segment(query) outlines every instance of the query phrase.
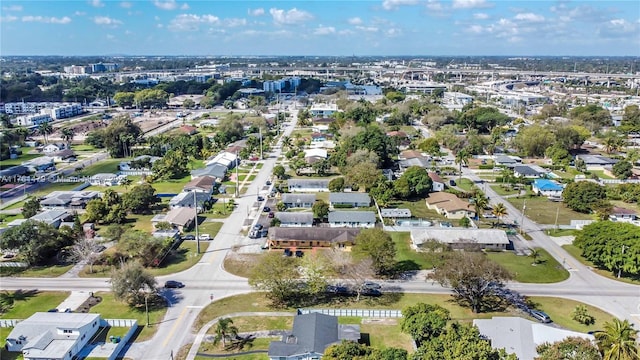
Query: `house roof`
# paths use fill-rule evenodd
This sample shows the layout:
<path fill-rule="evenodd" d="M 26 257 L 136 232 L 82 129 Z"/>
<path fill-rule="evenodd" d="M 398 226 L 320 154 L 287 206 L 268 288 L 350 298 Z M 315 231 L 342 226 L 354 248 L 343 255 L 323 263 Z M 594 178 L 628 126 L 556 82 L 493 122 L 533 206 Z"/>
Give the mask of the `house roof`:
<path fill-rule="evenodd" d="M 428 172 L 428 175 L 433 182 L 436 182 L 444 184 L 445 183 L 443 179 L 440 176 L 434 172 Z"/>
<path fill-rule="evenodd" d="M 285 193 L 287 194 L 282 194 L 282 196 L 281 201 L 286 204 L 291 203 L 314 203 L 316 200 L 316 195 L 314 194 L 303 194 L 289 193 Z"/>
<path fill-rule="evenodd" d="M 611 213 L 613 215 L 635 215 L 638 213 L 637 212 L 631 209 L 624 208 L 620 207 L 613 207 Z"/>
<path fill-rule="evenodd" d="M 45 199 L 40 202 L 42 206 L 53 205 L 64 205 L 68 204 L 72 202 L 86 202 L 92 199 L 99 197 L 100 193 L 96 191 L 53 191 L 46 196 Z"/>
<path fill-rule="evenodd" d="M 327 347 L 341 340 L 341 336 L 340 328 L 337 317 L 318 313 L 310 313 L 298 315 L 294 318 L 293 328 L 290 333 L 283 335 L 283 341 L 274 341 L 270 343 L 268 354 L 269 357 L 283 357 L 311 353 L 323 354 Z"/>
<path fill-rule="evenodd" d="M 587 154 L 583 155 L 577 155 L 576 158 L 578 158 L 584 161 L 586 165 L 612 165 L 618 162 L 618 160 L 609 158 L 601 155 L 596 155 Z"/>
<path fill-rule="evenodd" d="M 333 211 L 328 214 L 328 219 L 329 223 L 342 222 L 367 223 L 376 223 L 376 214 L 372 211 Z"/>
<path fill-rule="evenodd" d="M 303 223 L 307 224 L 309 223 L 313 223 L 313 213 L 309 212 L 275 212 L 275 218 L 277 218 L 283 223 Z"/>
<path fill-rule="evenodd" d="M 476 211 L 473 207 L 468 201 L 458 198 L 456 195 L 444 192 L 437 192 L 429 194 L 426 200 L 427 204 L 434 206 L 447 211 L 454 211 L 461 210 Z"/>
<path fill-rule="evenodd" d="M 211 196 L 209 194 L 200 192 L 181 192 L 169 200 L 169 205 L 173 207 L 194 207 L 194 193 L 195 195 L 195 200 L 199 207 L 202 207 L 202 204 L 211 199 Z"/>
<path fill-rule="evenodd" d="M 494 161 L 499 164 L 516 164 L 517 162 L 515 159 L 509 156 L 503 155 L 497 155 L 495 156 L 494 157 Z"/>
<path fill-rule="evenodd" d="M 57 157 L 63 158 L 75 157 L 76 155 L 74 151 L 70 149 L 63 149 L 52 154 L 52 156 Z"/>
<path fill-rule="evenodd" d="M 401 157 L 405 159 L 418 158 L 425 158 L 425 157 L 421 152 L 414 150 L 406 150 L 401 152 Z"/>
<path fill-rule="evenodd" d="M 491 342 L 492 347 L 496 349 L 505 348 L 507 353 L 515 353 L 519 359 L 535 359 L 538 355 L 536 349 L 537 346 L 547 342 L 550 343 L 561 341 L 568 337 L 578 337 L 593 341 L 596 339 L 591 335 L 562 329 L 539 323 L 518 317 L 494 317 L 491 319 L 477 319 L 473 320 L 473 324 L 478 327 L 480 334 L 488 338 Z"/>
<path fill-rule="evenodd" d="M 304 150 L 305 158 L 314 157 L 327 158 L 328 154 L 326 149 L 314 148 L 312 149 L 306 149 Z"/>
<path fill-rule="evenodd" d="M 408 137 L 407 133 L 406 133 L 402 131 L 391 131 L 386 133 L 386 135 L 390 137 L 404 137 L 404 138 Z"/>
<path fill-rule="evenodd" d="M 22 165 L 29 166 L 38 166 L 50 164 L 53 164 L 54 160 L 52 157 L 46 156 L 42 156 L 44 157 L 38 157 L 28 161 L 22 163 Z"/>
<path fill-rule="evenodd" d="M 195 178 L 205 176 L 211 176 L 216 178 L 223 179 L 228 169 L 227 167 L 221 164 L 215 163 L 204 167 L 206 168 L 196 169 L 191 171 L 191 176 Z"/>
<path fill-rule="evenodd" d="M 423 157 L 413 157 L 415 158 L 411 158 L 400 160 L 398 163 L 400 167 L 404 168 L 408 168 L 413 166 L 417 166 L 422 168 L 426 168 L 429 167 L 429 162 L 427 158 Z"/>
<path fill-rule="evenodd" d="M 196 188 L 206 190 L 208 191 L 212 189 L 216 178 L 212 176 L 204 175 L 206 176 L 200 176 L 193 179 L 184 186 L 184 189 L 191 189 Z"/>
<path fill-rule="evenodd" d="M 401 209 L 381 209 L 380 212 L 382 217 L 386 217 L 397 218 L 399 217 L 404 218 L 409 218 L 413 215 L 412 214 L 410 209 L 403 209 L 399 208 Z"/>
<path fill-rule="evenodd" d="M 533 186 L 542 191 L 561 191 L 564 189 L 563 186 L 551 180 L 543 179 L 535 179 L 533 183 Z"/>
<path fill-rule="evenodd" d="M 63 210 L 46 210 L 33 216 L 29 220 L 45 222 L 45 223 L 50 224 L 59 220 L 65 219 L 67 217 L 72 216 L 67 211 Z"/>
<path fill-rule="evenodd" d="M 196 132 L 197 130 L 196 126 L 184 125 L 179 128 L 180 132 L 181 131 L 188 134 L 192 134 Z"/>
<path fill-rule="evenodd" d="M 29 170 L 26 166 L 18 165 L 19 166 L 14 166 L 6 169 L 0 170 L 0 177 L 7 177 L 12 176 L 21 175 L 25 174 L 29 172 Z"/>
<path fill-rule="evenodd" d="M 370 203 L 371 201 L 369 195 L 365 193 L 353 192 L 333 192 L 329 194 L 329 202 L 332 203 L 336 202 L 341 203 Z"/>
<path fill-rule="evenodd" d="M 175 229 L 169 229 L 167 230 L 157 230 L 152 233 L 153 238 L 175 238 L 179 233 L 179 231 Z"/>
<path fill-rule="evenodd" d="M 92 180 L 102 181 L 115 179 L 118 178 L 119 175 L 112 173 L 99 173 L 92 176 L 91 177 Z"/>
<path fill-rule="evenodd" d="M 328 241 L 334 243 L 352 242 L 359 233 L 361 229 L 349 228 L 312 227 L 310 228 L 278 227 L 270 227 L 268 231 L 268 237 L 270 240 L 289 241 Z"/>
<path fill-rule="evenodd" d="M 287 180 L 288 187 L 296 187 L 315 188 L 322 189 L 327 188 L 330 180 L 324 179 L 291 179 Z"/>
<path fill-rule="evenodd" d="M 516 172 L 525 176 L 537 176 L 541 174 L 541 172 L 529 166 L 525 165 L 519 165 L 514 167 L 514 172 Z"/>
<path fill-rule="evenodd" d="M 194 219 L 196 216 L 196 209 L 187 207 L 178 207 L 169 211 L 165 216 L 163 221 L 170 222 L 168 223 L 180 226 L 184 226 Z"/>
<path fill-rule="evenodd" d="M 467 229 L 445 228 L 429 228 L 425 229 L 417 229 L 411 231 L 412 242 L 416 245 L 421 244 L 428 240 L 432 239 L 442 243 L 453 244 L 509 244 L 509 240 L 505 231 L 497 229 Z"/>

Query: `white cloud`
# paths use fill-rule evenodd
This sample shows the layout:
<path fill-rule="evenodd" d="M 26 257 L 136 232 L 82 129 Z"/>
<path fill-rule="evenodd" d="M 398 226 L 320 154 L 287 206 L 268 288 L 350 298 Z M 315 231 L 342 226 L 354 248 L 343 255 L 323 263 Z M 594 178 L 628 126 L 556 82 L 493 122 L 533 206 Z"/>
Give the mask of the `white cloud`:
<path fill-rule="evenodd" d="M 223 25 L 229 27 L 235 27 L 242 26 L 246 26 L 247 22 L 247 20 L 243 18 L 229 18 L 223 20 Z"/>
<path fill-rule="evenodd" d="M 374 26 L 356 26 L 356 29 L 361 31 L 364 32 L 378 32 L 379 30 L 379 28 Z"/>
<path fill-rule="evenodd" d="M 89 3 L 91 6 L 96 7 L 103 7 L 106 5 L 100 0 L 90 0 Z"/>
<path fill-rule="evenodd" d="M 468 29 L 468 31 L 477 34 L 481 34 L 483 31 L 484 30 L 482 26 L 480 25 L 471 25 Z"/>
<path fill-rule="evenodd" d="M 357 17 L 353 17 L 353 18 L 348 19 L 348 23 L 352 25 L 361 25 L 363 22 L 361 18 Z"/>
<path fill-rule="evenodd" d="M 248 14 L 252 16 L 261 16 L 265 14 L 265 10 L 262 8 L 259 8 L 255 9 L 248 9 Z"/>
<path fill-rule="evenodd" d="M 394 37 L 398 36 L 402 34 L 402 30 L 397 28 L 390 28 L 386 30 L 385 33 L 388 37 Z"/>
<path fill-rule="evenodd" d="M 115 38 L 115 36 L 111 34 L 107 34 L 106 37 L 108 40 L 114 40 Z"/>
<path fill-rule="evenodd" d="M 637 39 L 637 35 L 640 31 L 640 27 L 638 26 L 638 22 L 635 23 L 619 18 L 617 19 L 612 19 L 606 22 L 598 28 L 597 33 L 602 36 L 607 37 L 621 37 L 629 35 L 634 35 Z"/>
<path fill-rule="evenodd" d="M 2 9 L 4 11 L 14 11 L 18 12 L 23 10 L 23 7 L 20 5 L 11 5 L 9 6 L 3 6 Z"/>
<path fill-rule="evenodd" d="M 473 13 L 473 18 L 477 20 L 485 20 L 489 18 L 489 15 L 485 13 L 475 13 L 474 15 Z"/>
<path fill-rule="evenodd" d="M 488 1 L 485 0 L 453 0 L 452 8 L 457 9 L 467 9 L 484 8 L 491 7 L 492 5 L 486 2 Z"/>
<path fill-rule="evenodd" d="M 414 5 L 418 3 L 418 0 L 384 0 L 382 4 L 382 7 L 386 10 L 394 10 L 404 5 Z"/>
<path fill-rule="evenodd" d="M 97 16 L 93 18 L 93 22 L 98 25 L 114 26 L 114 27 L 122 24 L 122 21 L 105 16 Z"/>
<path fill-rule="evenodd" d="M 269 11 L 273 19 L 274 23 L 281 25 L 285 25 L 298 24 L 313 19 L 313 15 L 303 10 L 298 10 L 297 8 L 293 8 L 287 11 L 281 9 L 271 8 Z"/>
<path fill-rule="evenodd" d="M 216 16 L 207 14 L 207 15 L 184 14 L 180 14 L 171 20 L 170 24 L 168 25 L 168 29 L 175 31 L 195 31 L 199 30 L 201 24 L 220 24 L 220 19 Z"/>
<path fill-rule="evenodd" d="M 158 8 L 159 8 L 163 10 L 174 10 L 178 8 L 178 3 L 174 0 L 154 0 L 154 5 Z"/>
<path fill-rule="evenodd" d="M 439 0 L 428 0 L 426 4 L 426 7 L 430 10 L 438 12 L 439 12 L 445 9 L 444 8 L 442 4 Z"/>
<path fill-rule="evenodd" d="M 71 18 L 64 16 L 66 17 L 58 18 L 54 17 L 32 16 L 23 16 L 21 20 L 24 22 L 38 22 L 42 23 L 61 24 L 67 24 L 71 22 Z"/>
<path fill-rule="evenodd" d="M 120 7 L 128 9 L 132 7 L 133 5 L 132 3 L 127 1 L 124 1 L 120 3 Z"/>
<path fill-rule="evenodd" d="M 13 22 L 17 20 L 18 18 L 18 17 L 10 15 L 6 15 L 8 16 L 4 16 L 0 17 L 0 22 Z"/>
<path fill-rule="evenodd" d="M 185 3 L 181 5 L 180 8 L 182 10 L 187 10 L 191 7 L 186 3 Z"/>
<path fill-rule="evenodd" d="M 85 16 L 86 14 L 86 12 L 76 11 L 74 12 L 74 16 Z"/>
<path fill-rule="evenodd" d="M 154 16 L 154 20 L 156 21 L 160 21 L 160 17 L 158 16 Z"/>
<path fill-rule="evenodd" d="M 334 34 L 336 31 L 335 27 L 327 26 L 329 27 L 320 26 L 314 30 L 314 34 L 317 35 L 327 35 Z"/>
<path fill-rule="evenodd" d="M 529 22 L 542 22 L 545 20 L 544 16 L 532 13 L 528 12 L 530 13 L 522 13 L 516 14 L 515 19 L 517 20 Z"/>

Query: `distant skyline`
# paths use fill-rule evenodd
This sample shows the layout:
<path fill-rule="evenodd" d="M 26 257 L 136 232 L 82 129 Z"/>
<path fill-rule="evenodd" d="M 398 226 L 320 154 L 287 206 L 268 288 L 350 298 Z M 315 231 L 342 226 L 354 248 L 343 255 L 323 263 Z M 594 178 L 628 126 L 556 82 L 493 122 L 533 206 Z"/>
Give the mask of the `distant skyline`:
<path fill-rule="evenodd" d="M 0 55 L 217 55 L 310 55 L 361 56 L 372 55 L 541 56 L 640 56 L 640 1 L 545 1 L 429 0 L 274 1 L 163 0 L 123 1 L 93 0 L 63 1 L 3 1 L 0 10 Z"/>

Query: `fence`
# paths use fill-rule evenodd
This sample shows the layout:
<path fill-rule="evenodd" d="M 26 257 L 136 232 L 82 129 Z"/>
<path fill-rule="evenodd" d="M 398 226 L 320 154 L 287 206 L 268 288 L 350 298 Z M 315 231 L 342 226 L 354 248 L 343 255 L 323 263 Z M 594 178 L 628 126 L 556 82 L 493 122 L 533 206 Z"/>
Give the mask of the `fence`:
<path fill-rule="evenodd" d="M 103 319 L 103 321 L 113 327 L 130 327 L 126 334 L 120 339 L 115 348 L 112 352 L 107 359 L 110 360 L 115 360 L 127 344 L 131 338 L 136 332 L 138 327 L 137 320 L 129 319 Z"/>
<path fill-rule="evenodd" d="M 16 319 L 0 319 L 0 328 L 11 328 L 16 326 L 22 320 Z"/>
<path fill-rule="evenodd" d="M 104 323 L 111 327 L 130 327 L 137 326 L 137 320 L 133 319 L 103 319 L 103 323 L 100 325 L 105 326 L 106 326 Z"/>
<path fill-rule="evenodd" d="M 320 313 L 322 314 L 341 317 L 358 317 L 381 318 L 401 318 L 403 313 L 399 310 L 381 310 L 359 309 L 297 309 L 298 314 Z"/>

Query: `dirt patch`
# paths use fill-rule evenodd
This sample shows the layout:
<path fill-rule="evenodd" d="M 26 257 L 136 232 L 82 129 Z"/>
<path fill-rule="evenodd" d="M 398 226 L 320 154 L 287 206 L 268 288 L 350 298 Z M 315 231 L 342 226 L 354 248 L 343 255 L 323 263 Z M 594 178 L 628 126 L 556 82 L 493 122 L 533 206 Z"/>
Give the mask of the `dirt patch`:
<path fill-rule="evenodd" d="M 362 320 L 362 324 L 366 324 L 385 325 L 397 325 L 398 323 L 398 319 L 394 318 L 363 318 Z"/>
<path fill-rule="evenodd" d="M 240 253 L 233 251 L 229 252 L 224 261 L 224 269 L 229 272 L 235 275 L 243 277 L 249 277 L 252 270 L 257 262 L 260 255 L 256 254 L 252 254 Z"/>
<path fill-rule="evenodd" d="M 76 309 L 76 312 L 81 313 L 88 313 L 91 307 L 92 307 L 98 304 L 102 301 L 102 297 L 96 296 L 91 295 L 83 304 Z"/>

